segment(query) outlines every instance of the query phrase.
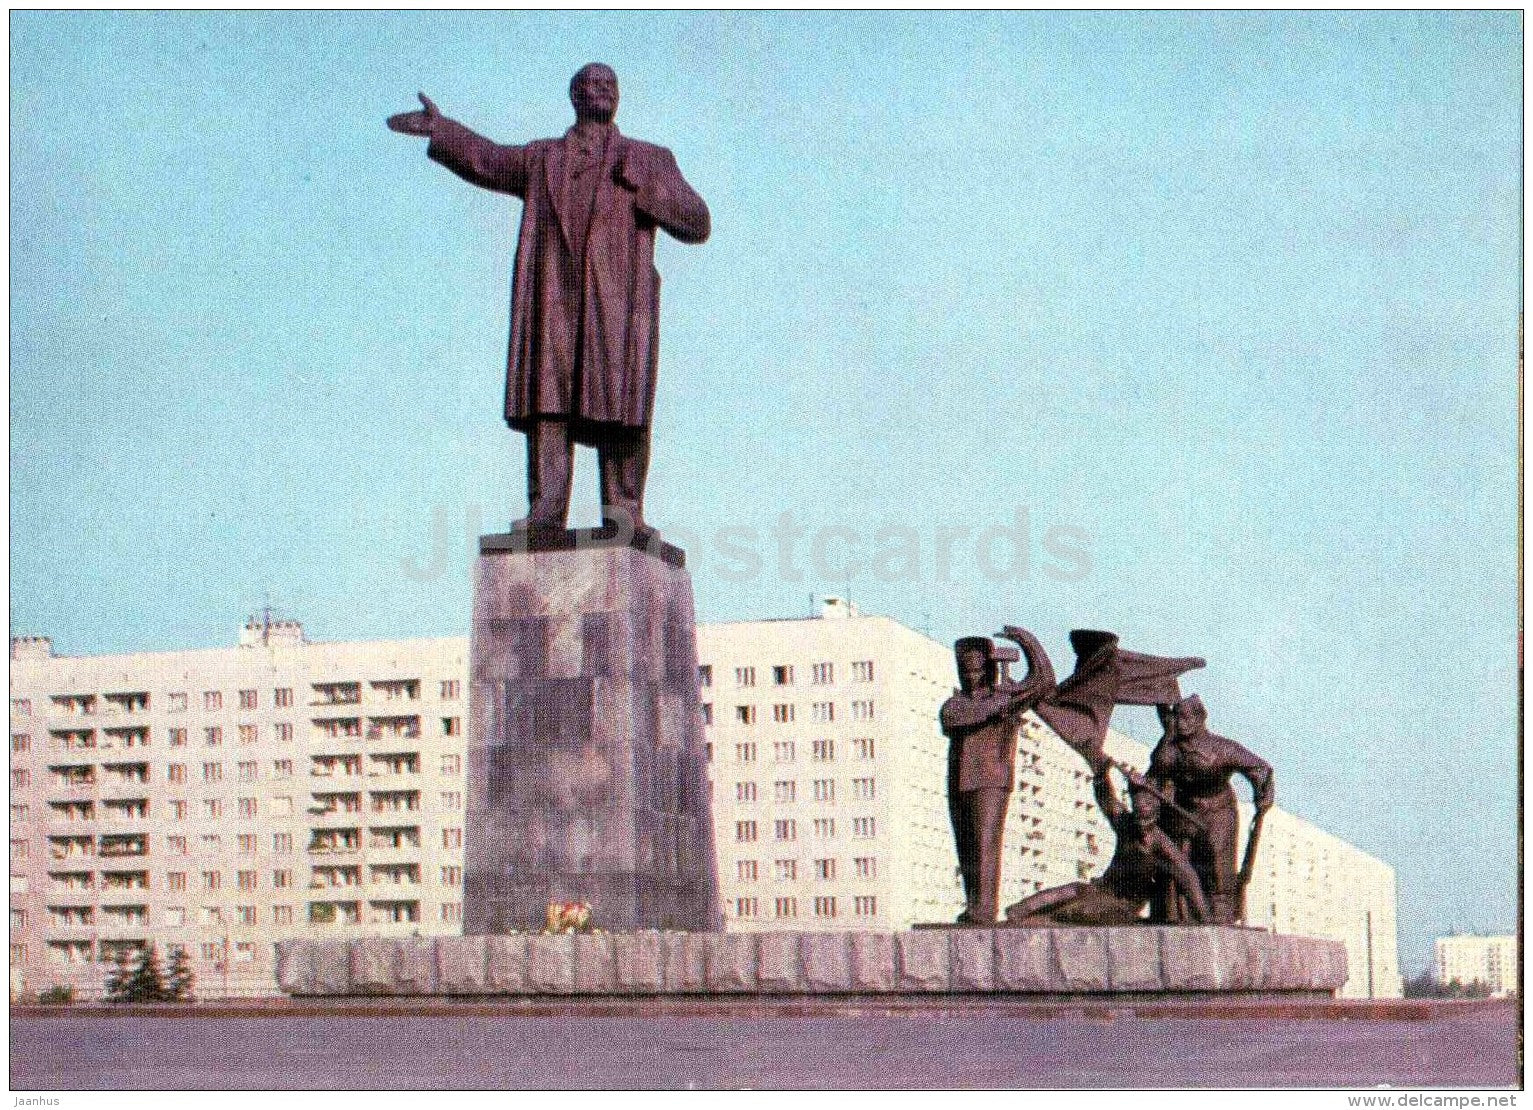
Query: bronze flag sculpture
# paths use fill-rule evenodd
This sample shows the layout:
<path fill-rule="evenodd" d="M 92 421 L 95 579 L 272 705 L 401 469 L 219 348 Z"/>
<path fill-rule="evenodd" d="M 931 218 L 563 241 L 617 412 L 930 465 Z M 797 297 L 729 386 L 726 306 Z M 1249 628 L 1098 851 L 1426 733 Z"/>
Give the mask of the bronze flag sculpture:
<path fill-rule="evenodd" d="M 440 113 L 433 102 L 421 93 L 422 110 L 391 116 L 387 125 L 395 131 L 429 138 L 428 156 L 477 186 L 518 197 L 524 202 L 514 269 L 505 410 L 507 423 L 528 436 L 528 528 L 563 528 L 567 519 L 575 443 L 593 446 L 598 450 L 604 524 L 641 528 L 658 355 L 659 277 L 653 262 L 657 228 L 686 243 L 703 243 L 710 233 L 710 210 L 681 174 L 670 150 L 621 135 L 613 122 L 618 104 L 618 78 L 608 66 L 592 63 L 575 74 L 569 89 L 577 120 L 564 136 L 517 145 L 497 144 Z"/>

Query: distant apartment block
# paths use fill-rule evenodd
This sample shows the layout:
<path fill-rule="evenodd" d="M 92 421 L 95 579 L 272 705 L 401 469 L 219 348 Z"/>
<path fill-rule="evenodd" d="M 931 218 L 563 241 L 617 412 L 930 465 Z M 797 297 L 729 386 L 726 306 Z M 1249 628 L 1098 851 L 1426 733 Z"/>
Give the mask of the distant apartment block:
<path fill-rule="evenodd" d="M 1481 985 L 1488 987 L 1491 995 L 1498 997 L 1516 993 L 1519 988 L 1519 966 L 1518 937 L 1511 935 L 1478 935 L 1458 934 L 1435 939 L 1433 973 L 1436 983 L 1446 985 L 1456 982 L 1464 986 Z"/>
<path fill-rule="evenodd" d="M 187 950 L 203 997 L 274 993 L 273 941 L 288 936 L 434 935 L 460 933 L 468 640 L 461 638 L 310 644 L 295 622 L 251 621 L 231 648 L 84 657 L 57 656 L 45 638 L 12 640 L 11 763 L 11 982 L 13 993 L 69 983 L 82 998 L 98 995 L 108 962 L 147 943 Z M 844 601 L 828 600 L 813 618 L 702 625 L 698 631 L 699 682 L 708 750 L 722 907 L 727 930 L 894 931 L 955 917 L 962 905 L 946 802 L 946 746 L 935 717 L 955 681 L 951 649 L 884 617 L 862 615 Z M 1349 954 L 1348 996 L 1398 996 L 1394 874 L 1389 867 L 1283 810 L 1270 813 L 1248 899 L 1251 924 L 1344 940 Z M 1113 836 L 1095 807 L 1085 764 L 1040 722 L 1029 717 L 1019 739 L 1018 779 L 1007 820 L 1003 901 L 1101 872 L 1113 852 Z M 1123 762 L 1143 766 L 1146 746 L 1114 732 L 1108 749 Z"/>
<path fill-rule="evenodd" d="M 185 948 L 204 994 L 264 994 L 273 991 L 273 939 L 285 936 L 430 935 L 460 931 L 466 648 L 464 639 L 308 644 L 296 623 L 250 623 L 233 648 L 83 657 L 55 657 L 47 640 L 29 637 L 11 644 L 11 982 L 29 990 L 67 982 L 86 997 L 99 991 L 104 964 L 153 941 L 163 953 Z"/>

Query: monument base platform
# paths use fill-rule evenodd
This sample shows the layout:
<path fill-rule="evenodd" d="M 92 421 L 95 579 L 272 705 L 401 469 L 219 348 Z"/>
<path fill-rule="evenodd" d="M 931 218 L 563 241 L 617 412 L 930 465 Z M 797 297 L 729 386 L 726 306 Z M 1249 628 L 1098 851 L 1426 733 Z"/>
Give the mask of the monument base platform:
<path fill-rule="evenodd" d="M 815 995 L 910 996 L 977 993 L 1032 995 L 1054 1000 L 1088 994 L 1141 1000 L 1159 997 L 1332 997 L 1347 980 L 1345 948 L 1337 941 L 1224 927 L 1148 926 L 1144 927 L 926 930 L 897 933 L 685 933 L 652 931 L 558 936 L 528 934 L 319 941 L 300 939 L 279 942 L 277 976 L 282 991 L 298 997 L 403 996 L 521 996 Z"/>

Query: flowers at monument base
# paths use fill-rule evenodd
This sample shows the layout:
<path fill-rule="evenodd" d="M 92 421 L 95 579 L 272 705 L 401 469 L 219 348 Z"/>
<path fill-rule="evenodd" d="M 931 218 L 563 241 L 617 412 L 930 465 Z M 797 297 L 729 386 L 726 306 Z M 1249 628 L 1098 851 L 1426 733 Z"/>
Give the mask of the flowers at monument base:
<path fill-rule="evenodd" d="M 544 934 L 580 933 L 593 932 L 591 909 L 589 903 L 583 901 L 575 902 L 550 901 L 547 906 Z"/>

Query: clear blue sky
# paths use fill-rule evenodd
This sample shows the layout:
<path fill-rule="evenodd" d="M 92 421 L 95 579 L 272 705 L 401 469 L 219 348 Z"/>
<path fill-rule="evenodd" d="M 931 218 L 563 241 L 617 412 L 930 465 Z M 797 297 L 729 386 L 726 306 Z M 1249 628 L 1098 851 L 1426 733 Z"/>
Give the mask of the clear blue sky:
<path fill-rule="evenodd" d="M 668 146 L 713 211 L 715 234 L 702 248 L 662 242 L 663 336 L 650 517 L 689 547 L 702 620 L 798 615 L 814 593 L 841 593 L 943 639 L 1014 622 L 1035 628 L 1067 671 L 1069 627 L 1110 627 L 1142 650 L 1203 654 L 1211 725 L 1272 759 L 1282 803 L 1398 868 L 1403 962 L 1418 969 L 1435 932 L 1514 926 L 1517 810 L 1516 345 L 1520 303 L 1521 29 L 1519 13 L 1086 14 L 14 13 L 12 18 L 12 631 L 48 634 L 70 654 L 222 644 L 266 600 L 326 639 L 465 633 L 470 529 L 497 531 L 523 510 L 521 443 L 499 420 L 517 201 L 475 190 L 424 159 L 424 145 L 382 127 L 424 88 L 446 112 L 505 142 L 559 134 L 571 120 L 564 89 L 580 63 L 603 59 L 620 74 L 624 131 Z M 433 519 L 447 530 L 447 563 L 431 567 Z M 595 476 L 583 462 L 576 496 L 588 517 Z"/>

